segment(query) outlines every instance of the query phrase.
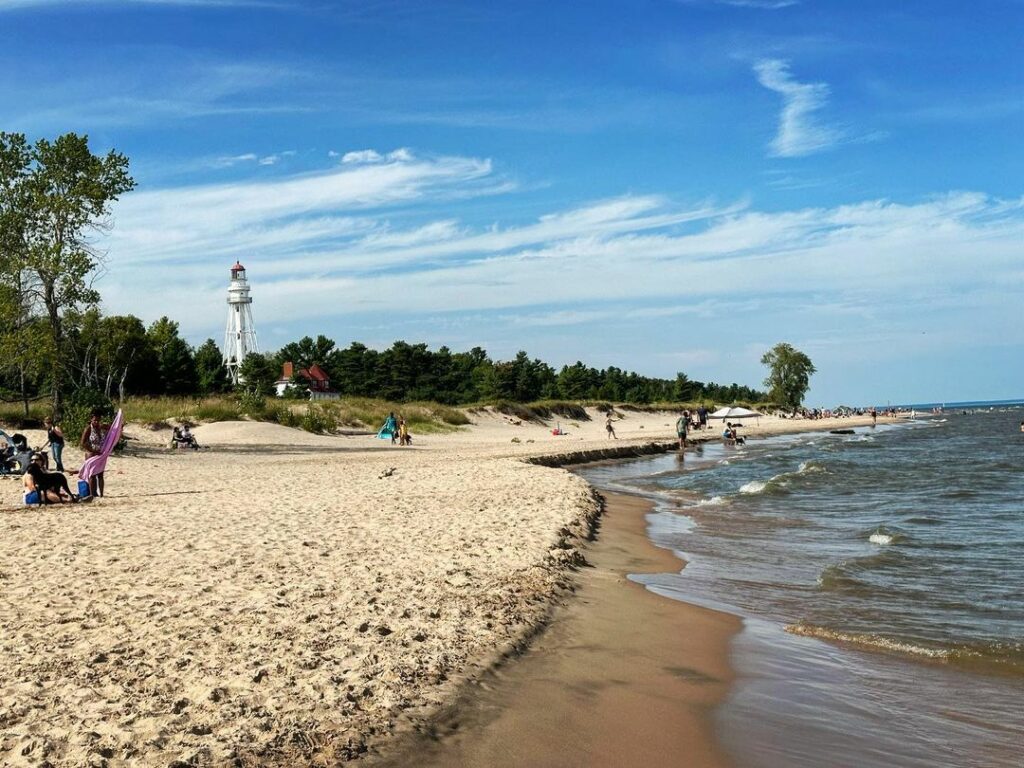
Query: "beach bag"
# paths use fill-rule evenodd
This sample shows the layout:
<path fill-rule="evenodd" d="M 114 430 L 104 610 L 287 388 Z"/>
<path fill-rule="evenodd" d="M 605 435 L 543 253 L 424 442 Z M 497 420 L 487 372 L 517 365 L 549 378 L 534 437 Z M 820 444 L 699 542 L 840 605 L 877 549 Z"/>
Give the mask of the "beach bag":
<path fill-rule="evenodd" d="M 84 480 L 78 480 L 78 495 L 82 501 L 90 498 L 92 494 L 92 490 L 90 481 Z"/>

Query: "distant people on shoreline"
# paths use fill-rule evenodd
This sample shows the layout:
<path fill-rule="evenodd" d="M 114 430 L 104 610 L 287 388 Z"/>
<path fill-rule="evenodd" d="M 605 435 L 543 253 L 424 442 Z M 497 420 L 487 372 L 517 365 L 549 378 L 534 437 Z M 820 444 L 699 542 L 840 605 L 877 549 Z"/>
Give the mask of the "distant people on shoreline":
<path fill-rule="evenodd" d="M 609 411 L 606 415 L 606 419 L 605 426 L 607 434 L 609 439 L 617 439 L 614 428 L 613 423 L 612 411 Z"/>
<path fill-rule="evenodd" d="M 728 445 L 740 445 L 745 444 L 745 438 L 739 435 L 737 430 L 738 424 L 726 423 L 722 434 L 723 442 Z"/>

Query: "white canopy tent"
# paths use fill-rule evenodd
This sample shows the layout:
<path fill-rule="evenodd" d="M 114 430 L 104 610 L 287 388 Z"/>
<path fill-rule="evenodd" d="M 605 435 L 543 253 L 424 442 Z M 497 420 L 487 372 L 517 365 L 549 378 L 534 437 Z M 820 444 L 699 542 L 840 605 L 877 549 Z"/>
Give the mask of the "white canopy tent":
<path fill-rule="evenodd" d="M 711 418 L 719 418 L 723 420 L 730 419 L 758 418 L 764 414 L 742 407 L 735 406 L 733 407 L 723 407 L 708 416 Z"/>

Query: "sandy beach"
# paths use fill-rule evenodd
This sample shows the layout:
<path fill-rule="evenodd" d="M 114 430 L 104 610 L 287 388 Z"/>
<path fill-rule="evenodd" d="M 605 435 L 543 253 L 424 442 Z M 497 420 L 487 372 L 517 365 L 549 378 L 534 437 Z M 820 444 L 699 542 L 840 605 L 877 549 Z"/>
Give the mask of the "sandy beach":
<path fill-rule="evenodd" d="M 577 566 L 586 560 L 601 501 L 583 479 L 552 465 L 613 451 L 655 450 L 672 442 L 674 414 L 625 412 L 615 426 L 620 440 L 607 440 L 602 416 L 584 422 L 560 421 L 566 435 L 551 435 L 552 424 L 519 424 L 498 414 L 477 413 L 472 427 L 446 435 L 417 435 L 411 448 L 399 448 L 372 437 L 322 437 L 265 423 L 225 422 L 196 428 L 203 452 L 173 452 L 164 447 L 170 433 L 129 427 L 130 448 L 107 467 L 107 497 L 89 505 L 23 508 L 19 480 L 0 478 L 0 764 L 15 766 L 324 765 L 355 758 L 375 760 L 396 746 L 395 734 L 431 730 L 474 681 L 525 646 L 582 584 Z M 871 420 L 793 421 L 767 418 L 742 430 L 747 434 L 848 427 Z M 69 447 L 64 463 L 77 467 L 81 457 Z M 628 570 L 629 558 L 608 568 Z"/>

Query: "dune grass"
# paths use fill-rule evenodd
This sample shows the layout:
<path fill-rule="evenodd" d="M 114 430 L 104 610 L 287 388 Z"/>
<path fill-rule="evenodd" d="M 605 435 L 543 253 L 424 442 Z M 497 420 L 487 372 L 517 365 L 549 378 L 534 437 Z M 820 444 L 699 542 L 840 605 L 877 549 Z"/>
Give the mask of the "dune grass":
<path fill-rule="evenodd" d="M 270 398 L 238 397 L 226 395 L 202 398 L 172 397 L 135 397 L 126 399 L 122 406 L 127 420 L 152 424 L 169 421 L 197 423 L 247 419 L 271 422 L 319 433 L 333 433 L 344 429 L 376 431 L 390 412 L 404 416 L 411 431 L 421 433 L 452 431 L 470 422 L 468 416 L 459 409 L 434 403 L 399 403 L 367 398 L 349 398 L 311 402 Z"/>

